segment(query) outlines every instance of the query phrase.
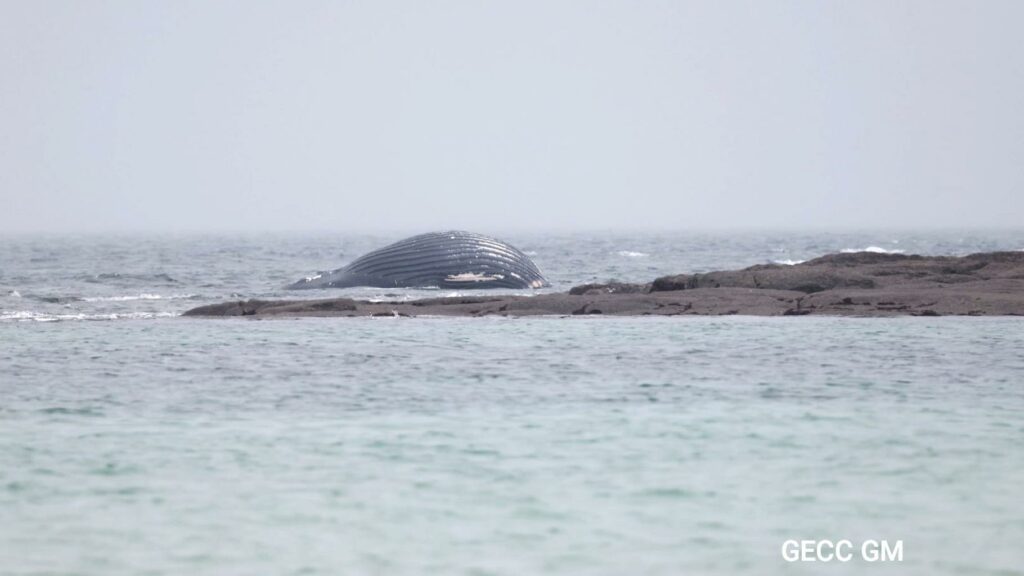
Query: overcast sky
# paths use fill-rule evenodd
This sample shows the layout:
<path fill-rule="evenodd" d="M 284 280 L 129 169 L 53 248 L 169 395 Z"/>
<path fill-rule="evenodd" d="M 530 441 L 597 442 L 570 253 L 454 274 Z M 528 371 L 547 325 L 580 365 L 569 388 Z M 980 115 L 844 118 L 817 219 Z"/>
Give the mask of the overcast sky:
<path fill-rule="evenodd" d="M 265 230 L 590 229 L 1002 227 L 1024 226 L 1024 2 L 826 2 L 633 2 L 261 2 L 241 1 L 107 2 L 0 1 L 0 231 Z"/>

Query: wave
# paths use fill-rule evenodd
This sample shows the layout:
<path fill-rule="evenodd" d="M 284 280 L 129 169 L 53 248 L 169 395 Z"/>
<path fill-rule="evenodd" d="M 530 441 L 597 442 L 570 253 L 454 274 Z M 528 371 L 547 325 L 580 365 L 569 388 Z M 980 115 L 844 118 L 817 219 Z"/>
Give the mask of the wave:
<path fill-rule="evenodd" d="M 51 304 L 66 304 L 74 302 L 115 302 L 145 300 L 182 300 L 197 299 L 200 297 L 195 294 L 181 294 L 163 295 L 148 293 L 141 293 L 133 295 L 99 296 L 91 297 L 69 296 L 56 296 L 48 295 L 28 294 L 27 298 L 34 300 Z"/>
<path fill-rule="evenodd" d="M 103 297 L 85 297 L 80 299 L 86 302 L 113 302 L 124 301 L 147 300 L 171 300 L 194 299 L 198 297 L 196 294 L 175 294 L 166 296 L 157 294 L 145 293 L 135 295 L 105 296 Z"/>
<path fill-rule="evenodd" d="M 32 300 L 54 304 L 65 304 L 73 302 L 78 302 L 84 300 L 80 297 L 74 296 L 54 296 L 30 294 L 27 297 Z"/>
<path fill-rule="evenodd" d="M 619 256 L 635 258 L 647 257 L 650 254 L 640 252 L 623 250 L 615 253 Z"/>
<path fill-rule="evenodd" d="M 771 262 L 775 264 L 786 265 L 791 266 L 799 264 L 806 262 L 806 260 L 783 259 L 781 260 L 772 260 Z"/>
<path fill-rule="evenodd" d="M 896 249 L 887 249 L 876 246 L 868 246 L 868 247 L 859 249 L 847 248 L 840 250 L 841 253 L 853 253 L 864 252 L 884 254 L 903 254 L 906 250 Z"/>
<path fill-rule="evenodd" d="M 135 281 L 156 282 L 168 284 L 180 284 L 180 282 L 166 273 L 144 274 L 99 273 L 101 274 L 84 277 L 83 280 L 90 283 L 115 283 L 123 281 Z"/>
<path fill-rule="evenodd" d="M 167 318 L 179 316 L 178 314 L 169 312 L 151 313 L 136 312 L 126 313 L 92 314 L 79 313 L 75 314 L 56 314 L 33 311 L 16 311 L 12 312 L 0 312 L 0 322 L 49 322 L 72 321 L 101 321 Z"/>

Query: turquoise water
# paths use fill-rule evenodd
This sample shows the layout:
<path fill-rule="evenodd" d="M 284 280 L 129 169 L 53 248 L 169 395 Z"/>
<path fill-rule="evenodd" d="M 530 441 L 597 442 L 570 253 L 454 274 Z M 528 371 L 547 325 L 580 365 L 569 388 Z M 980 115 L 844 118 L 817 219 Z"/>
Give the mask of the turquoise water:
<path fill-rule="evenodd" d="M 791 538 L 903 539 L 906 550 L 902 568 L 934 573 L 1012 573 L 1020 568 L 1024 525 L 1019 498 L 1024 479 L 1024 327 L 1014 319 L 694 319 L 375 319 L 242 322 L 187 320 L 2 325 L 5 400 L 0 425 L 0 543 L 7 573 L 163 574 L 342 573 L 770 573 L 791 568 L 779 556 L 780 543 Z"/>
<path fill-rule="evenodd" d="M 7 250 L 2 278 L 9 290 L 0 329 L 0 574 L 761 574 L 818 573 L 1021 574 L 1024 536 L 1024 322 L 1015 318 L 643 318 L 199 320 L 175 317 L 180 310 L 237 289 L 226 277 L 248 278 L 235 267 L 261 267 L 251 257 L 209 273 L 177 256 L 190 250 L 170 243 L 163 263 L 142 244 L 117 261 L 84 264 L 54 247 L 55 259 L 31 262 L 23 248 Z M 903 540 L 903 563 L 789 564 L 779 554 L 785 539 Z M 676 265 L 649 248 L 646 256 L 607 257 L 614 265 L 640 268 Z M 194 297 L 113 300 L 133 292 Z M 120 276 L 86 281 L 122 263 Z M 656 244 L 634 239 L 623 252 Z"/>

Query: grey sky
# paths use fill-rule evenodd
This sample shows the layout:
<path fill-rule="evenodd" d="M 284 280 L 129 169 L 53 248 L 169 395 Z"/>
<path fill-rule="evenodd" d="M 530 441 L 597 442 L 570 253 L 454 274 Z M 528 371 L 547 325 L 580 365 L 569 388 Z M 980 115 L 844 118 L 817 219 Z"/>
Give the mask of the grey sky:
<path fill-rule="evenodd" d="M 481 231 L 519 229 L 624 228 L 1021 226 L 1024 220 L 1024 2 L 279 2 L 173 2 L 19 1 L 0 4 L 0 231 L 120 230 L 419 230 L 456 227 Z"/>

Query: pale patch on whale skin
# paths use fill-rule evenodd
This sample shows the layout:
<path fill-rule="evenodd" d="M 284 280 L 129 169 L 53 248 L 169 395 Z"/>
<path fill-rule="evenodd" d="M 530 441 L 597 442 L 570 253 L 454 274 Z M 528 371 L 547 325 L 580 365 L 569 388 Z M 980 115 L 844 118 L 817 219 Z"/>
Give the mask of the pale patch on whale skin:
<path fill-rule="evenodd" d="M 481 273 L 467 272 L 448 276 L 444 279 L 449 282 L 483 282 L 503 279 L 506 276 L 499 274 L 495 274 L 489 275 L 485 273 Z"/>

